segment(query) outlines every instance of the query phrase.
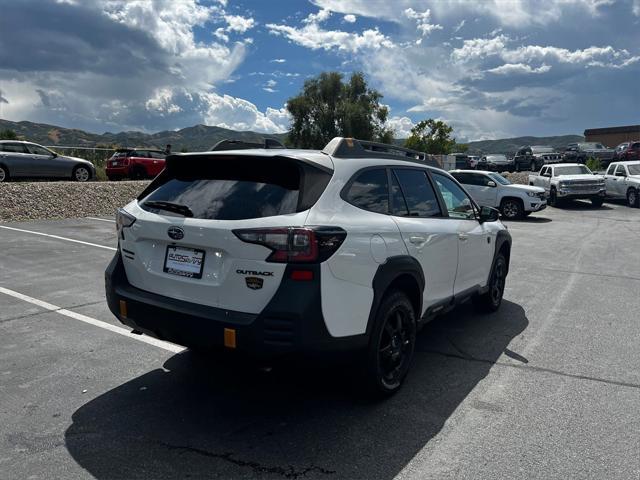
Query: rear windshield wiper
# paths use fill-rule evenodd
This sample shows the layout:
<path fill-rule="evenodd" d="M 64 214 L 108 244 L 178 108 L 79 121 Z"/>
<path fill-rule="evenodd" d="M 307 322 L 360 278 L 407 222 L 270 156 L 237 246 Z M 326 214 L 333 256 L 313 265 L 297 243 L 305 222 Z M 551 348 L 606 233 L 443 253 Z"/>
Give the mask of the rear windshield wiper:
<path fill-rule="evenodd" d="M 192 211 L 188 206 L 180 204 L 170 202 L 166 201 L 158 201 L 150 200 L 144 202 L 144 206 L 169 211 L 183 215 L 185 217 L 193 217 L 194 215 Z"/>

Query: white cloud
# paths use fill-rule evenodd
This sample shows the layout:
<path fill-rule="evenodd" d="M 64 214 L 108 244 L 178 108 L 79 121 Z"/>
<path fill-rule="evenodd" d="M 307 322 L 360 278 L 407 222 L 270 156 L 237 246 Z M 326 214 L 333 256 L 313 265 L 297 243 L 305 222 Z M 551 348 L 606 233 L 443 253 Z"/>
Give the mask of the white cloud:
<path fill-rule="evenodd" d="M 321 9 L 318 13 L 314 14 L 309 14 L 302 22 L 308 24 L 315 23 L 321 23 L 327 20 L 331 15 L 331 9 Z"/>
<path fill-rule="evenodd" d="M 633 14 L 637 16 L 640 16 L 640 0 L 633 0 L 632 9 Z"/>
<path fill-rule="evenodd" d="M 278 58 L 270 60 L 272 61 L 270 62 L 274 63 L 285 63 L 286 61 L 286 59 L 282 58 Z"/>
<path fill-rule="evenodd" d="M 238 15 L 224 15 L 224 18 L 228 25 L 226 29 L 227 31 L 231 31 L 239 33 L 244 33 L 255 26 L 255 20 L 252 18 L 243 17 Z"/>
<path fill-rule="evenodd" d="M 454 25 L 453 32 L 455 33 L 459 32 L 464 26 L 466 22 L 466 21 L 464 18 L 463 20 L 459 22 L 455 27 Z"/>
<path fill-rule="evenodd" d="M 423 12 L 416 11 L 412 8 L 408 8 L 404 10 L 404 14 L 407 18 L 415 20 L 417 25 L 418 30 L 421 32 L 422 36 L 425 36 L 429 34 L 434 30 L 443 29 L 442 25 L 434 24 L 430 24 L 431 11 L 428 9 Z"/>
<path fill-rule="evenodd" d="M 380 32 L 377 28 L 365 30 L 360 34 L 347 32 L 336 30 L 324 30 L 314 23 L 310 23 L 301 28 L 292 27 L 287 25 L 267 24 L 267 27 L 272 34 L 286 37 L 291 41 L 299 45 L 315 50 L 321 49 L 326 50 L 334 50 L 353 53 L 368 49 L 378 49 L 386 47 L 391 47 L 393 44 L 389 38 Z"/>
<path fill-rule="evenodd" d="M 487 72 L 502 75 L 525 74 L 540 74 L 545 73 L 551 70 L 551 66 L 544 64 L 537 68 L 532 68 L 530 65 L 521 63 L 509 63 L 487 70 Z"/>
<path fill-rule="evenodd" d="M 500 35 L 496 37 L 487 39 L 483 38 L 480 38 L 465 40 L 462 47 L 454 49 L 451 54 L 452 59 L 456 61 L 467 61 L 473 59 L 486 57 L 492 55 L 497 55 L 505 50 L 508 37 L 504 35 Z"/>
<path fill-rule="evenodd" d="M 409 117 L 403 116 L 394 116 L 387 119 L 387 125 L 393 130 L 394 134 L 394 138 L 401 138 L 401 139 L 409 137 L 409 136 L 414 125 L 413 121 Z"/>
<path fill-rule="evenodd" d="M 348 23 L 355 23 L 356 21 L 356 16 L 352 14 L 348 14 L 343 16 L 343 20 Z"/>
<path fill-rule="evenodd" d="M 290 119 L 284 107 L 280 109 L 268 108 L 265 113 L 259 111 L 254 104 L 246 100 L 226 95 L 220 95 L 213 93 L 204 95 L 203 99 L 207 108 L 204 117 L 207 124 L 220 126 L 226 128 L 237 130 L 252 130 L 260 132 L 279 133 L 289 130 Z"/>

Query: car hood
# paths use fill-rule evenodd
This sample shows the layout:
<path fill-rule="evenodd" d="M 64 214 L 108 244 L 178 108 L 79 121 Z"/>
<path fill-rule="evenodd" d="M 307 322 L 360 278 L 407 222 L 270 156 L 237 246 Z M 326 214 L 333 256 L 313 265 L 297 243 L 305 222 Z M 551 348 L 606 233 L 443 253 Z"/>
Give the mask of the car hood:
<path fill-rule="evenodd" d="M 507 190 L 511 190 L 524 191 L 539 193 L 544 193 L 546 189 L 539 187 L 532 186 L 517 184 L 510 184 L 512 185 L 508 185 L 501 187 Z"/>
<path fill-rule="evenodd" d="M 590 175 L 587 174 L 583 175 L 561 175 L 554 177 L 560 180 L 572 180 L 570 181 L 577 180 L 582 180 L 586 181 L 593 180 L 604 180 L 604 177 L 601 175 Z"/>

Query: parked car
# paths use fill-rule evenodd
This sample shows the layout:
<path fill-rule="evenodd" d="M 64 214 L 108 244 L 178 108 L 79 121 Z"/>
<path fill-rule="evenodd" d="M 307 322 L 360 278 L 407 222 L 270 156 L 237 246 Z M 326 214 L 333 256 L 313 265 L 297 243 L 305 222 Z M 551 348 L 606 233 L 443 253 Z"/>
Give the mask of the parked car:
<path fill-rule="evenodd" d="M 470 163 L 470 158 L 467 154 L 463 153 L 451 153 L 450 155 L 454 157 L 455 159 L 455 167 L 456 169 L 463 168 L 471 168 Z"/>
<path fill-rule="evenodd" d="M 478 163 L 481 157 L 473 155 L 469 155 L 468 158 L 468 160 L 469 168 L 473 169 L 477 168 Z"/>
<path fill-rule="evenodd" d="M 0 182 L 8 181 L 12 179 L 23 178 L 38 178 L 67 179 L 82 182 L 95 178 L 95 168 L 91 162 L 80 158 L 61 155 L 43 146 L 31 142 L 11 140 L 0 140 Z"/>
<path fill-rule="evenodd" d="M 514 166 L 516 171 L 525 171 L 523 170 L 538 171 L 544 164 L 558 163 L 562 161 L 562 157 L 560 153 L 556 152 L 553 147 L 547 146 L 524 146 L 519 149 L 514 157 Z"/>
<path fill-rule="evenodd" d="M 600 143 L 594 142 L 583 142 L 579 143 L 572 143 L 568 144 L 563 156 L 563 161 L 569 163 L 578 163 L 585 164 L 588 159 L 592 158 L 600 160 L 601 164 L 605 167 L 613 160 L 615 151 L 606 147 Z"/>
<path fill-rule="evenodd" d="M 399 389 L 412 363 L 417 329 L 424 323 L 469 298 L 483 312 L 499 309 L 510 262 L 511 238 L 495 209 L 477 206 L 452 175 L 413 159 L 420 153 L 389 145 L 350 139 L 335 138 L 321 151 L 273 149 L 192 153 L 168 156 L 166 168 L 142 193 L 117 214 L 119 249 L 106 271 L 106 294 L 109 308 L 121 322 L 145 334 L 197 349 L 217 349 L 270 359 L 293 355 L 319 354 L 331 359 L 340 351 L 356 352 L 364 367 L 360 376 L 375 393 L 390 394 Z"/>
<path fill-rule="evenodd" d="M 614 162 L 610 164 L 606 172 L 605 176 L 606 194 L 608 198 L 619 199 L 626 199 L 628 205 L 636 208 L 640 206 L 640 161 Z"/>
<path fill-rule="evenodd" d="M 615 148 L 613 161 L 623 161 L 640 160 L 640 141 L 634 141 L 632 142 L 625 142 L 620 144 Z"/>
<path fill-rule="evenodd" d="M 156 176 L 164 169 L 166 155 L 162 150 L 148 149 L 118 149 L 107 162 L 106 171 L 109 180 L 118 180 L 126 178 L 135 179 L 139 179 L 152 178 Z"/>
<path fill-rule="evenodd" d="M 505 219 L 519 219 L 546 208 L 546 197 L 545 190 L 539 187 L 513 184 L 508 180 L 497 173 L 485 171 L 457 170 L 448 172 L 461 183 L 479 205 L 498 208 Z"/>
<path fill-rule="evenodd" d="M 506 155 L 500 154 L 490 154 L 481 157 L 480 161 L 478 163 L 477 168 L 481 170 L 496 171 L 496 172 L 511 171 L 515 169 L 513 161 L 509 159 Z"/>
<path fill-rule="evenodd" d="M 594 206 L 598 207 L 602 206 L 606 194 L 605 181 L 603 176 L 599 175 L 594 175 L 585 165 L 574 163 L 576 164 L 567 164 L 543 166 L 538 174 L 529 175 L 529 184 L 533 186 L 538 186 L 544 188 L 548 196 L 548 201 L 549 205 L 557 207 L 561 205 L 565 200 L 582 199 L 589 199 Z"/>

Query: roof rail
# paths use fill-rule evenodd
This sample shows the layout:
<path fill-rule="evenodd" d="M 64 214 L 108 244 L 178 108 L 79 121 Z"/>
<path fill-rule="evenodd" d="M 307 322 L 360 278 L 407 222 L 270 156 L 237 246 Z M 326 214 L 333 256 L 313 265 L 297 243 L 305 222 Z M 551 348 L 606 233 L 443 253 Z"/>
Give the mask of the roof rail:
<path fill-rule="evenodd" d="M 264 138 L 263 142 L 254 142 L 237 139 L 224 139 L 220 141 L 209 150 L 212 151 L 239 150 L 248 149 L 257 149 L 261 148 L 268 149 L 283 149 L 286 147 L 280 142 L 271 138 Z"/>
<path fill-rule="evenodd" d="M 322 152 L 331 156 L 341 158 L 382 158 L 411 161 L 431 165 L 437 166 L 437 163 L 430 160 L 426 153 L 394 145 L 364 140 L 360 140 L 351 138 L 335 137 L 325 146 Z"/>

